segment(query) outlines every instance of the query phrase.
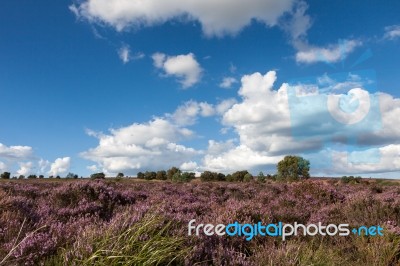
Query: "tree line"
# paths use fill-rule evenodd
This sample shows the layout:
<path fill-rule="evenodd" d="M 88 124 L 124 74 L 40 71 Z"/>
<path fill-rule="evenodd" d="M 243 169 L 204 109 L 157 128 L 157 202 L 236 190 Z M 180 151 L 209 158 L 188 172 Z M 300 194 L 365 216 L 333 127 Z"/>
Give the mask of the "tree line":
<path fill-rule="evenodd" d="M 200 180 L 205 182 L 216 181 L 239 182 L 249 182 L 255 180 L 263 182 L 269 179 L 272 180 L 287 180 L 294 181 L 302 179 L 306 179 L 310 177 L 309 170 L 310 172 L 310 162 L 307 160 L 299 156 L 287 155 L 277 165 L 277 173 L 273 175 L 268 174 L 266 175 L 261 171 L 256 177 L 246 170 L 237 171 L 231 174 L 226 174 L 209 171 L 205 171 L 200 174 Z M 148 180 L 167 180 L 175 182 L 189 182 L 197 177 L 194 172 L 184 172 L 176 167 L 172 167 L 166 171 L 164 170 L 154 171 L 138 172 L 136 177 L 139 179 Z M 90 179 L 105 179 L 106 175 L 102 172 L 91 174 Z M 10 172 L 4 172 L 0 175 L 1 179 L 10 179 Z M 66 178 L 77 179 L 79 176 L 73 173 L 68 173 Z M 28 179 L 44 178 L 43 175 L 35 176 L 37 175 L 28 175 Z M 118 173 L 115 178 L 120 179 L 126 176 L 122 173 Z M 25 176 L 19 175 L 18 179 L 25 179 Z M 55 177 L 51 176 L 48 178 L 62 178 L 59 176 Z M 12 178 L 17 179 L 16 176 Z"/>

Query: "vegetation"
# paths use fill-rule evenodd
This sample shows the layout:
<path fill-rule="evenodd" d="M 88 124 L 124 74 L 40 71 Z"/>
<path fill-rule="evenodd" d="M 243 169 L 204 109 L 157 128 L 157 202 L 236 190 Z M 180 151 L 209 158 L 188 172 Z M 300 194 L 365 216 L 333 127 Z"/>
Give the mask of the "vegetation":
<path fill-rule="evenodd" d="M 279 162 L 277 166 L 278 176 L 278 178 L 282 180 L 286 180 L 295 181 L 301 179 L 306 179 L 310 177 L 309 171 L 310 169 L 310 162 L 302 157 L 289 155 L 290 156 L 285 156 L 284 159 Z"/>
<path fill-rule="evenodd" d="M 137 182 L 126 179 L 120 182 L 112 182 L 108 180 L 90 180 L 68 181 L 43 180 L 39 182 L 35 179 L 30 182 L 3 180 L 0 184 L 0 206 L 7 206 L 0 209 L 0 265 L 239 265 L 400 265 L 400 186 L 380 186 L 381 192 L 373 192 L 374 183 L 357 185 L 311 180 L 303 180 L 299 182 L 237 182 L 233 183 L 207 182 L 174 183 L 170 182 L 141 181 Z M 345 237 L 317 236 L 296 236 L 283 241 L 278 237 L 267 237 L 257 236 L 248 242 L 245 237 L 211 236 L 187 236 L 187 223 L 194 218 L 197 223 L 231 223 L 235 221 L 242 223 L 276 223 L 280 221 L 284 223 L 349 223 L 351 227 L 363 225 L 379 225 L 384 227 L 384 236 L 368 236 L 358 237 L 352 234 Z M 193 174 L 176 172 L 175 178 L 192 178 Z"/>
<path fill-rule="evenodd" d="M 0 177 L 2 179 L 10 179 L 11 174 L 9 173 L 11 172 L 3 172 Z"/>
<path fill-rule="evenodd" d="M 99 173 L 95 173 L 90 176 L 91 179 L 105 179 L 105 174 L 101 172 Z M 59 178 L 59 176 L 55 177 L 58 178 Z"/>

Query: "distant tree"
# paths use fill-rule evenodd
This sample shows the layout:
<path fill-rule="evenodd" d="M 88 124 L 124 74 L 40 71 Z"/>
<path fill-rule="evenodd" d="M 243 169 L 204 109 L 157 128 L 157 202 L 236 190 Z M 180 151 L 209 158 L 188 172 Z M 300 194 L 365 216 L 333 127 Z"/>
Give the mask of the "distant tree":
<path fill-rule="evenodd" d="M 307 160 L 299 156 L 295 156 L 290 155 L 286 156 L 279 162 L 277 166 L 278 174 L 278 178 L 284 180 L 293 180 L 306 179 L 310 177 L 309 171 L 310 169 L 310 162 Z"/>
<path fill-rule="evenodd" d="M 346 183 L 355 184 L 360 183 L 362 182 L 362 178 L 360 176 L 356 177 L 352 176 L 344 176 L 341 178 L 341 182 L 344 183 L 348 184 Z"/>
<path fill-rule="evenodd" d="M 69 172 L 66 177 L 67 178 L 73 179 L 77 179 L 78 177 L 79 176 L 71 172 Z"/>
<path fill-rule="evenodd" d="M 95 173 L 90 176 L 91 179 L 105 179 L 105 174 L 102 172 L 98 173 Z"/>
<path fill-rule="evenodd" d="M 181 173 L 180 171 L 174 174 L 172 180 L 174 182 L 189 182 L 194 179 L 195 179 L 195 173 L 191 172 L 185 172 Z"/>
<path fill-rule="evenodd" d="M 51 175 L 50 174 L 49 179 L 53 179 L 54 177 L 55 176 Z"/>
<path fill-rule="evenodd" d="M 204 182 L 213 181 L 217 181 L 218 177 L 218 173 L 209 171 L 204 171 L 200 176 L 200 180 Z"/>
<path fill-rule="evenodd" d="M 37 177 L 38 176 L 32 174 L 27 177 L 29 179 L 36 179 Z"/>
<path fill-rule="evenodd" d="M 233 182 L 234 181 L 232 176 L 233 175 L 230 174 L 226 175 L 225 180 L 229 182 Z"/>
<path fill-rule="evenodd" d="M 19 175 L 18 179 L 25 179 L 25 176 L 23 175 Z"/>
<path fill-rule="evenodd" d="M 145 177 L 144 173 L 140 172 L 137 173 L 137 178 L 140 179 L 144 179 Z"/>
<path fill-rule="evenodd" d="M 4 172 L 0 175 L 1 179 L 10 179 L 10 172 Z"/>
<path fill-rule="evenodd" d="M 124 174 L 120 172 L 120 173 L 117 174 L 116 178 L 119 179 L 123 178 L 124 176 Z"/>
<path fill-rule="evenodd" d="M 253 176 L 249 173 L 245 174 L 245 175 L 243 179 L 244 182 L 250 182 L 254 180 Z"/>
<path fill-rule="evenodd" d="M 221 173 L 218 173 L 217 178 L 218 181 L 226 181 L 226 177 L 225 174 Z"/>
<path fill-rule="evenodd" d="M 181 173 L 180 169 L 176 167 L 172 167 L 168 170 L 167 171 L 167 179 L 169 180 L 173 180 L 173 176 L 177 173 Z"/>
<path fill-rule="evenodd" d="M 257 177 L 257 181 L 261 182 L 265 182 L 266 180 L 266 178 L 263 172 L 261 170 Z"/>
<path fill-rule="evenodd" d="M 244 181 L 244 177 L 247 176 L 245 175 L 250 173 L 246 170 L 241 170 L 243 171 L 237 171 L 232 174 L 231 181 L 238 182 L 242 182 Z"/>
<path fill-rule="evenodd" d="M 167 178 L 167 174 L 165 170 L 160 170 L 162 171 L 157 171 L 156 175 L 156 179 L 159 180 L 166 180 Z"/>
<path fill-rule="evenodd" d="M 58 175 L 57 174 L 56 179 L 60 179 L 62 178 Z"/>
<path fill-rule="evenodd" d="M 44 177 L 44 175 L 39 175 L 39 179 L 43 179 Z"/>
<path fill-rule="evenodd" d="M 156 172 L 152 171 L 146 171 L 144 175 L 146 177 L 143 177 L 147 180 L 151 180 L 156 179 Z"/>

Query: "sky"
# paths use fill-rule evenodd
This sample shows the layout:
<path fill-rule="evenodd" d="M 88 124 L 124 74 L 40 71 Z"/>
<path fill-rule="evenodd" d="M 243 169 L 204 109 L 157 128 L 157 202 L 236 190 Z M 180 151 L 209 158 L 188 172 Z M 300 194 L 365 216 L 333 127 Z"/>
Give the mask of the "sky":
<path fill-rule="evenodd" d="M 276 164 L 286 155 L 298 155 L 310 160 L 312 176 L 358 175 L 381 178 L 400 178 L 400 129 L 397 125 L 400 117 L 399 69 L 400 55 L 400 1 L 383 1 L 223 0 L 146 0 L 73 0 L 52 1 L 2 0 L 0 4 L 0 172 L 9 171 L 13 176 L 34 174 L 65 176 L 69 171 L 84 177 L 99 171 L 113 177 L 118 171 L 130 176 L 142 171 L 155 171 L 176 166 L 185 171 L 201 172 L 207 170 L 226 173 L 246 169 L 256 175 L 261 171 L 272 174 L 276 172 Z"/>

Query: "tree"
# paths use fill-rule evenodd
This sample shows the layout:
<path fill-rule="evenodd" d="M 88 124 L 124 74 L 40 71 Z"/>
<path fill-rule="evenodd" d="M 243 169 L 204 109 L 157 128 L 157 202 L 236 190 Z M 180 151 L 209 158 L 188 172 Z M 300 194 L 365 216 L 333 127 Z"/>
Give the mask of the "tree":
<path fill-rule="evenodd" d="M 243 179 L 244 182 L 250 182 L 254 180 L 252 175 L 249 173 L 245 174 L 245 175 Z"/>
<path fill-rule="evenodd" d="M 105 174 L 102 172 L 98 173 L 95 173 L 90 176 L 91 179 L 105 179 Z"/>
<path fill-rule="evenodd" d="M 156 179 L 159 180 L 166 180 L 167 178 L 167 174 L 165 170 L 160 170 L 162 171 L 157 171 L 156 175 Z"/>
<path fill-rule="evenodd" d="M 278 174 L 278 178 L 280 179 L 289 180 L 293 180 L 306 179 L 310 177 L 309 173 L 310 167 L 310 162 L 307 160 L 299 156 L 295 156 L 289 155 L 284 157 L 284 159 L 279 162 L 277 166 Z"/>
<path fill-rule="evenodd" d="M 39 179 L 43 179 L 44 177 L 44 175 L 39 175 Z"/>
<path fill-rule="evenodd" d="M 25 176 L 23 175 L 19 175 L 18 179 L 25 179 Z"/>
<path fill-rule="evenodd" d="M 238 182 L 242 182 L 244 181 L 244 177 L 247 176 L 245 175 L 250 173 L 246 170 L 241 170 L 243 171 L 237 171 L 233 173 L 230 179 L 231 181 Z"/>
<path fill-rule="evenodd" d="M 137 178 L 140 179 L 144 179 L 145 177 L 144 173 L 140 172 L 137 173 Z"/>
<path fill-rule="evenodd" d="M 167 171 L 167 179 L 169 180 L 173 180 L 173 176 L 177 173 L 181 173 L 180 169 L 176 167 L 172 167 L 168 170 Z"/>
<path fill-rule="evenodd" d="M 208 171 L 204 171 L 200 176 L 200 180 L 204 182 L 212 181 L 216 181 L 217 179 L 217 175 L 219 175 L 215 172 Z"/>
<path fill-rule="evenodd" d="M 172 180 L 174 182 L 189 182 L 193 179 L 195 178 L 195 173 L 191 172 L 185 172 L 181 173 L 180 171 L 178 172 L 177 172 L 173 175 Z"/>
<path fill-rule="evenodd" d="M 265 182 L 266 180 L 266 178 L 263 172 L 261 170 L 257 177 L 257 181 L 261 182 Z"/>
<path fill-rule="evenodd" d="M 31 179 L 35 179 L 38 177 L 35 175 L 30 175 L 26 178 Z"/>
<path fill-rule="evenodd" d="M 66 177 L 67 178 L 73 179 L 78 177 L 79 176 L 71 172 L 69 172 Z"/>
<path fill-rule="evenodd" d="M 10 172 L 3 172 L 0 177 L 2 178 L 0 179 L 10 179 Z"/>
<path fill-rule="evenodd" d="M 116 178 L 119 179 L 123 178 L 124 176 L 124 174 L 120 172 L 120 173 L 117 174 Z"/>
<path fill-rule="evenodd" d="M 144 175 L 144 178 L 147 180 L 151 180 L 156 179 L 156 172 L 152 171 L 146 171 Z"/>

